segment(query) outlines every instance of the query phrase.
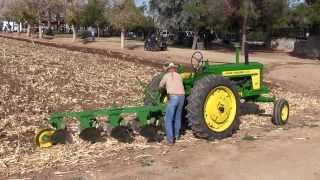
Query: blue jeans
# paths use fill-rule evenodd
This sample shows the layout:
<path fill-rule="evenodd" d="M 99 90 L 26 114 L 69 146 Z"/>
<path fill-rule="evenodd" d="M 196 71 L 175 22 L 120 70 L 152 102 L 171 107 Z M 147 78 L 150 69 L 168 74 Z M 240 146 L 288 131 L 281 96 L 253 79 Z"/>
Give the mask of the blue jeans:
<path fill-rule="evenodd" d="M 184 104 L 185 96 L 181 95 L 182 96 L 175 96 L 171 95 L 169 98 L 169 102 L 167 104 L 165 112 L 165 128 L 167 141 L 172 142 L 174 142 L 174 137 L 179 138 L 180 134 L 181 124 L 182 115 Z"/>

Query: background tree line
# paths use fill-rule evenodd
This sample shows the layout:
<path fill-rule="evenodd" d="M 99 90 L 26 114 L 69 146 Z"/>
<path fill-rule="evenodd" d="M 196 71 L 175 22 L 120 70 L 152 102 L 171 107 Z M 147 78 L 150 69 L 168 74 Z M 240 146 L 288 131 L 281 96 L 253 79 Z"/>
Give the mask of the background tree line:
<path fill-rule="evenodd" d="M 50 21 L 51 22 L 58 19 L 68 24 L 71 28 L 73 35 L 73 42 L 77 36 L 77 29 L 80 27 L 92 27 L 96 29 L 99 37 L 100 33 L 100 30 L 111 26 L 120 30 L 121 31 L 122 47 L 124 47 L 125 32 L 131 29 L 141 27 L 145 28 L 154 26 L 151 18 L 145 14 L 144 7 L 137 7 L 134 0 L 12 0 L 0 3 L 3 6 L 0 11 L 3 20 L 25 23 L 27 27 L 27 36 L 30 36 L 30 30 L 33 26 L 38 28 L 39 38 L 42 38 L 43 34 L 43 26 L 46 26 L 50 31 L 51 27 Z M 46 25 L 42 22 L 48 23 Z"/>
<path fill-rule="evenodd" d="M 50 23 L 54 19 L 62 19 L 71 27 L 74 41 L 79 27 L 93 27 L 97 29 L 99 35 L 101 29 L 112 27 L 121 31 L 121 46 L 124 47 L 125 32 L 129 30 L 138 28 L 147 29 L 168 29 L 172 31 L 194 31 L 192 48 L 196 49 L 198 41 L 202 32 L 233 32 L 239 34 L 242 45 L 247 41 L 248 35 L 259 32 L 268 47 L 270 46 L 272 37 L 274 33 L 282 29 L 307 29 L 312 33 L 319 33 L 320 19 L 320 0 L 307 0 L 303 3 L 294 5 L 291 0 L 183 0 L 150 0 L 149 6 L 137 7 L 134 0 L 14 0 L 6 1 L 2 0 L 0 3 L 0 13 L 3 20 L 9 20 L 26 24 L 27 28 L 27 34 L 29 37 L 31 27 L 38 27 L 39 37 L 42 38 L 42 29 L 44 25 L 50 30 Z M 49 24 L 42 24 L 46 22 Z"/>
<path fill-rule="evenodd" d="M 275 32 L 285 28 L 296 29 L 310 29 L 310 32 L 319 33 L 320 5 L 320 0 L 306 0 L 305 3 L 294 5 L 291 0 L 206 0 L 150 0 L 150 6 L 151 10 L 162 26 L 172 29 L 184 29 L 195 31 L 193 46 L 194 49 L 199 38 L 199 32 L 207 30 L 212 31 L 225 31 L 239 33 L 241 37 L 242 46 L 246 42 L 248 33 L 253 32 L 262 32 L 265 41 L 267 46 L 271 45 L 272 36 Z"/>

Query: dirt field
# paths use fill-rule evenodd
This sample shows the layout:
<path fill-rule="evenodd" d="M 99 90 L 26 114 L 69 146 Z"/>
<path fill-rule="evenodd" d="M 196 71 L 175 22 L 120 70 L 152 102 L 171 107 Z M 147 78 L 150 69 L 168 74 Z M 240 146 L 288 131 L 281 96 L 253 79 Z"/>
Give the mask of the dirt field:
<path fill-rule="evenodd" d="M 0 38 L 0 91 L 0 174 L 2 179 L 114 179 L 118 180 L 137 179 L 218 179 L 225 180 L 242 179 L 246 180 L 315 179 L 320 179 L 319 159 L 320 141 L 320 78 L 319 63 L 315 61 L 293 58 L 285 54 L 259 53 L 253 54 L 254 58 L 266 64 L 266 82 L 271 85 L 274 95 L 288 99 L 291 109 L 289 124 L 283 127 L 274 127 L 270 121 L 271 105 L 260 104 L 260 108 L 266 110 L 265 114 L 260 115 L 248 114 L 241 116 L 241 122 L 240 131 L 231 138 L 220 141 L 209 142 L 196 139 L 189 130 L 173 148 L 160 144 L 148 144 L 139 137 L 132 145 L 120 144 L 109 138 L 107 142 L 91 145 L 79 140 L 73 144 L 65 146 L 58 146 L 45 150 L 36 148 L 33 142 L 34 135 L 41 129 L 48 126 L 46 119 L 50 113 L 58 111 L 89 109 L 107 107 L 113 104 L 124 105 L 134 105 L 141 104 L 142 91 L 135 79 L 137 75 L 145 82 L 149 81 L 159 69 L 102 56 L 76 52 L 36 45 Z M 171 48 L 167 58 L 181 62 L 177 59 L 187 59 L 187 55 L 192 54 L 190 50 L 183 50 Z M 231 53 L 205 51 L 205 56 L 218 58 L 222 61 L 234 57 Z M 123 52 L 137 53 L 150 58 L 163 56 L 164 52 L 145 54 L 139 48 L 135 51 L 127 49 Z"/>

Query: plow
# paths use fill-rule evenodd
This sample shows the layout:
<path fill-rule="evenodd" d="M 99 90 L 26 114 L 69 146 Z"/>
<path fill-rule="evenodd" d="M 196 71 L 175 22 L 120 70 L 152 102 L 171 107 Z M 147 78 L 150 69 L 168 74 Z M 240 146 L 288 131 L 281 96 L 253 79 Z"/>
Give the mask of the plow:
<path fill-rule="evenodd" d="M 217 139 L 221 139 L 230 137 L 239 130 L 240 122 L 240 105 L 245 102 L 260 103 L 273 103 L 272 123 L 276 125 L 284 125 L 288 122 L 289 116 L 289 105 L 288 101 L 271 95 L 269 87 L 264 84 L 263 77 L 263 72 L 264 68 L 263 64 L 256 62 L 249 62 L 248 50 L 246 50 L 244 62 L 240 62 L 240 54 L 239 45 L 235 47 L 236 54 L 235 63 L 230 63 L 216 64 L 204 59 L 203 55 L 200 51 L 193 54 L 191 60 L 191 71 L 181 65 L 177 69 L 178 73 L 181 75 L 186 93 L 185 113 L 185 119 L 188 126 L 196 137 L 210 140 Z M 132 142 L 132 137 L 134 132 L 138 132 L 150 141 L 161 141 L 161 137 L 164 135 L 163 128 L 163 118 L 168 97 L 165 91 L 159 88 L 159 84 L 164 74 L 163 72 L 153 78 L 148 84 L 144 85 L 144 105 L 136 107 L 113 107 L 104 109 L 78 112 L 64 112 L 52 114 L 49 118 L 50 128 L 40 131 L 36 137 L 36 144 L 40 147 L 47 148 L 57 144 L 65 144 L 73 141 L 70 134 L 77 134 L 83 139 L 92 142 L 97 142 L 103 136 L 110 136 L 116 138 L 122 142 Z"/>

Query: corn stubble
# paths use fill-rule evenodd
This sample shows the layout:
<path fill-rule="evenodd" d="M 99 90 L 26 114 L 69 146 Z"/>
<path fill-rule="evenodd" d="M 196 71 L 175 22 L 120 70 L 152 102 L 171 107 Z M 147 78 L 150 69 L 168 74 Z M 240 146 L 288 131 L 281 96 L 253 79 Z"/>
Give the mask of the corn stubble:
<path fill-rule="evenodd" d="M 50 127 L 47 121 L 49 113 L 65 111 L 77 111 L 109 107 L 113 105 L 126 106 L 142 105 L 143 91 L 136 79 L 136 77 L 147 83 L 159 69 L 106 57 L 99 55 L 95 55 L 36 45 L 29 43 L 10 40 L 0 38 L 0 168 L 0 176 L 6 176 L 17 174 L 22 174 L 58 166 L 66 166 L 70 167 L 95 163 L 98 158 L 105 158 L 116 159 L 120 152 L 129 148 L 137 151 L 152 147 L 158 147 L 162 146 L 156 143 L 148 144 L 146 140 L 140 136 L 135 138 L 134 142 L 130 144 L 121 143 L 111 138 L 106 141 L 92 144 L 82 140 L 77 136 L 73 137 L 73 144 L 58 145 L 46 150 L 37 148 L 34 141 L 34 137 L 39 130 Z M 291 117 L 300 113 L 311 106 L 320 108 L 319 99 L 286 92 L 277 88 L 274 93 L 289 100 L 291 107 Z M 251 127 L 272 128 L 270 117 L 254 115 L 245 115 L 241 117 L 242 123 L 240 129 L 246 129 Z M 188 130 L 179 143 L 190 144 L 198 142 Z M 272 106 L 262 105 L 266 110 L 266 114 L 272 110 Z M 242 135 L 240 130 L 234 139 Z"/>

